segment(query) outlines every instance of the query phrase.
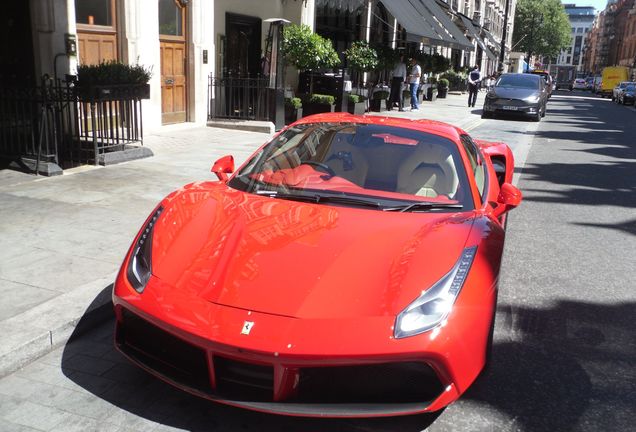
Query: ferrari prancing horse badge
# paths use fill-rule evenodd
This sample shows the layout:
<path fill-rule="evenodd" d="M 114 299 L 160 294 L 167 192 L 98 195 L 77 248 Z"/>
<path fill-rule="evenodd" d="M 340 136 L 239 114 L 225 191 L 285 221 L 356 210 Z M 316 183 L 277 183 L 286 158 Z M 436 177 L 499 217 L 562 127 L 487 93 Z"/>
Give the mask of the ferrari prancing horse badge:
<path fill-rule="evenodd" d="M 246 321 L 245 321 L 242 329 L 241 334 L 248 335 L 249 335 L 251 330 L 254 325 L 254 322 Z"/>

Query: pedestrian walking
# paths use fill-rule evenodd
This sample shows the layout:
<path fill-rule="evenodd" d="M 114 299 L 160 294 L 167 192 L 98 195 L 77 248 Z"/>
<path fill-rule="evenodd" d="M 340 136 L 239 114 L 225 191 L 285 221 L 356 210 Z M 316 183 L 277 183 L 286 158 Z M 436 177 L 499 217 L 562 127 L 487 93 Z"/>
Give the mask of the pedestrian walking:
<path fill-rule="evenodd" d="M 421 67 L 417 63 L 416 58 L 410 58 L 410 72 L 408 76 L 411 98 L 411 110 L 418 110 L 419 108 L 417 96 L 421 75 Z"/>
<path fill-rule="evenodd" d="M 399 61 L 395 66 L 392 73 L 391 90 L 389 101 L 391 109 L 393 109 L 393 106 L 397 103 L 399 107 L 399 111 L 404 111 L 403 96 L 403 86 L 406 81 L 407 77 L 407 70 L 403 55 L 401 55 Z"/>
<path fill-rule="evenodd" d="M 468 76 L 468 88 L 469 92 L 468 101 L 468 107 L 474 107 L 476 102 L 477 94 L 481 80 L 481 74 L 477 65 L 476 64 Z"/>

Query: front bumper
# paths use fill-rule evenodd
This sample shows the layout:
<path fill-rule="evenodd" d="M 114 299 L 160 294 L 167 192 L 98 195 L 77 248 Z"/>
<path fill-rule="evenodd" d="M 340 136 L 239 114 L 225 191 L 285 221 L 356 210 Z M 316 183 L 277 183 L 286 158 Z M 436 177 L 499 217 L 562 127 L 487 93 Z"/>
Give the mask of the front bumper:
<path fill-rule="evenodd" d="M 483 108 L 484 112 L 500 114 L 517 114 L 536 115 L 540 109 L 540 102 L 528 102 L 516 99 L 495 99 L 487 98 Z"/>
<path fill-rule="evenodd" d="M 116 347 L 133 362 L 167 382 L 193 394 L 226 404 L 261 411 L 294 416 L 371 417 L 413 414 L 438 410 L 456 400 L 482 369 L 489 324 L 482 317 L 490 312 L 469 307 L 456 326 L 450 324 L 436 332 L 398 340 L 388 337 L 380 340 L 372 335 L 385 334 L 393 326 L 394 317 L 379 317 L 361 321 L 306 320 L 270 315 L 213 304 L 202 299 L 182 298 L 178 292 L 153 278 L 142 295 L 129 288 L 120 273 L 113 296 L 117 321 L 115 336 Z M 255 323 L 249 335 L 241 335 L 242 325 L 249 320 Z"/>

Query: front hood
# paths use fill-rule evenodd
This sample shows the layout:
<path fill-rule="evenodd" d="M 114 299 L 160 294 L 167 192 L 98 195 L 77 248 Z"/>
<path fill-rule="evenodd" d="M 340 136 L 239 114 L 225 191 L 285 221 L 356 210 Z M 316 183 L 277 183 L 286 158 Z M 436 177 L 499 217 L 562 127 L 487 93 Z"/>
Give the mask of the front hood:
<path fill-rule="evenodd" d="M 473 213 L 400 213 L 303 203 L 248 194 L 217 183 L 202 183 L 189 186 L 164 201 L 165 209 L 155 227 L 153 242 L 153 275 L 174 287 L 180 295 L 201 297 L 212 303 L 253 311 L 298 318 L 344 318 L 395 315 L 450 270 L 461 254 L 473 222 Z"/>
<path fill-rule="evenodd" d="M 511 88 L 505 88 L 495 88 L 491 94 L 498 98 L 507 99 L 524 99 L 530 97 L 538 97 L 541 93 L 538 91 L 533 89 Z"/>

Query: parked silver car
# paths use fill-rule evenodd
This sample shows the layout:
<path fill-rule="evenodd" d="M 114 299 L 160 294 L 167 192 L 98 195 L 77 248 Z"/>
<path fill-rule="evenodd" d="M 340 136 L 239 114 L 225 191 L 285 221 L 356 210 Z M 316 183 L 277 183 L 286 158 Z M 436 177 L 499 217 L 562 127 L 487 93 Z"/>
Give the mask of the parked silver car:
<path fill-rule="evenodd" d="M 535 121 L 540 121 L 545 114 L 548 95 L 544 79 L 539 75 L 519 73 L 507 73 L 500 76 L 495 85 L 486 95 L 482 114 L 482 118 L 493 116 L 500 114 L 522 114 L 529 115 Z"/>

